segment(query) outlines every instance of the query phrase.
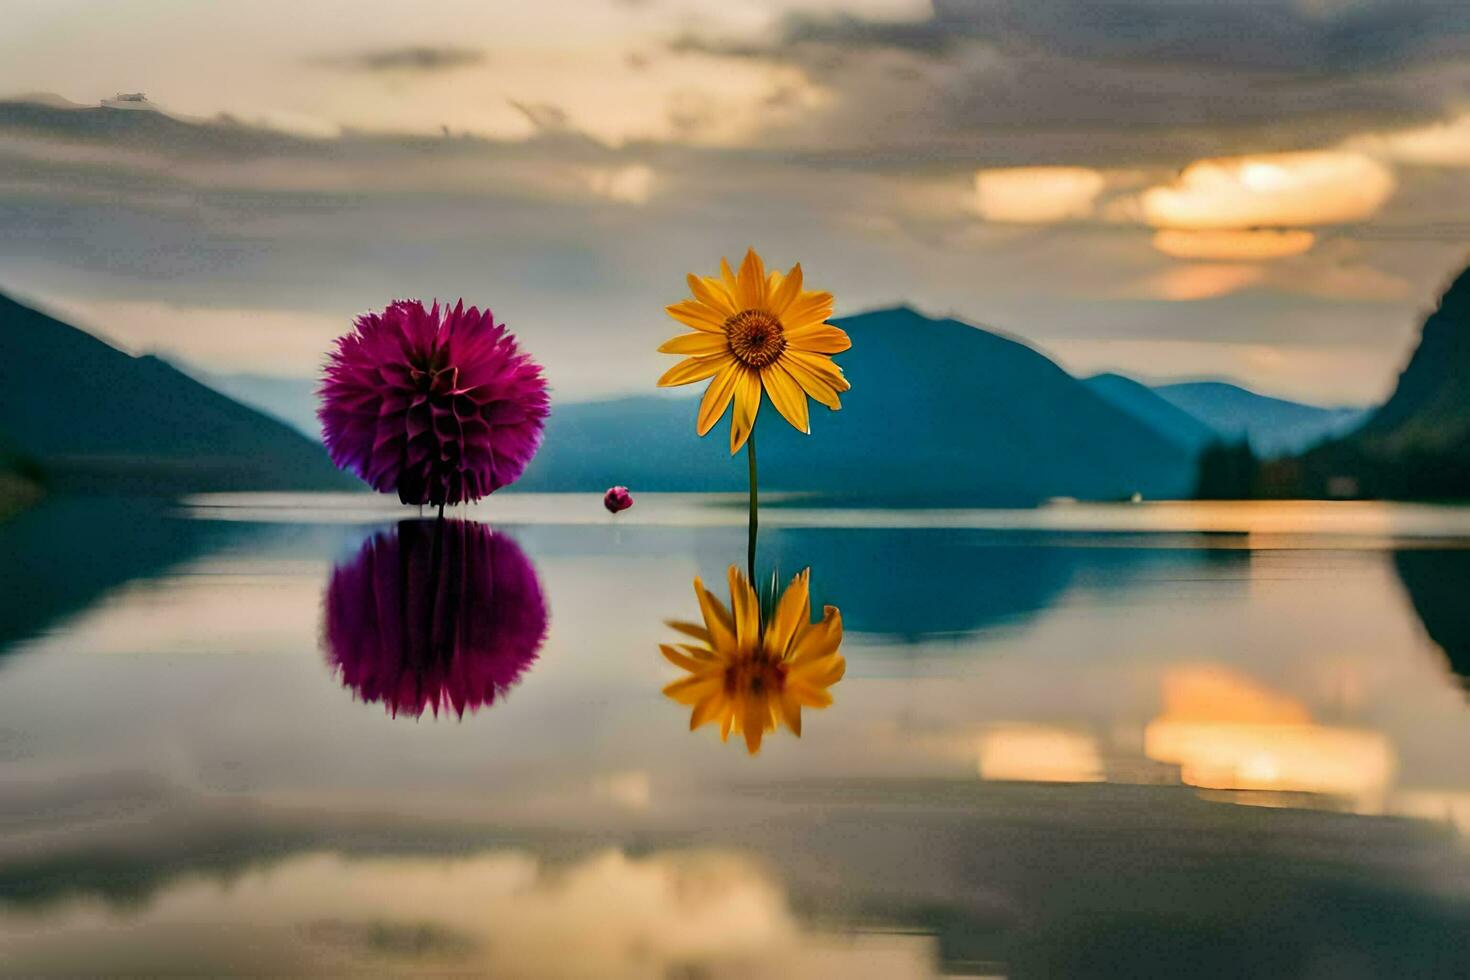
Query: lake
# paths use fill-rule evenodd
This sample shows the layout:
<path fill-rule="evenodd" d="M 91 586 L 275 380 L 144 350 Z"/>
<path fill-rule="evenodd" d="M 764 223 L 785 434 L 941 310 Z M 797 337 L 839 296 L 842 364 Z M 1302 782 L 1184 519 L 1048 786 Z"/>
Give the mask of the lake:
<path fill-rule="evenodd" d="M 745 562 L 743 497 L 647 496 L 613 519 L 594 495 L 501 495 L 452 517 L 475 522 L 441 538 L 404 509 L 370 496 L 219 495 L 181 501 L 57 499 L 0 526 L 0 969 L 17 974 L 487 974 L 511 977 L 1463 977 L 1470 974 L 1470 711 L 1470 509 L 1364 503 L 1060 505 L 1025 511 L 819 511 L 776 499 L 762 511 L 761 567 L 787 578 L 809 565 L 814 603 L 841 607 L 847 668 L 827 709 L 806 711 L 802 736 L 772 732 L 754 757 L 660 693 L 681 674 L 657 649 L 678 639 L 664 621 L 698 619 L 694 576 L 723 594 L 726 566 Z M 461 568 L 468 588 L 417 578 L 432 556 Z M 491 650 L 474 669 L 435 661 L 447 643 Z"/>

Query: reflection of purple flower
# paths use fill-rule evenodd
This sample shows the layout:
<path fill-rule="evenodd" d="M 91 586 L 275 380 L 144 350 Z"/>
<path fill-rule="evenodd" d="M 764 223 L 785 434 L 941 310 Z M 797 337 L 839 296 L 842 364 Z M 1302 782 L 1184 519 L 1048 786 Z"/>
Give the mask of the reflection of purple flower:
<path fill-rule="evenodd" d="M 604 506 L 611 513 L 616 514 L 633 506 L 633 499 L 627 487 L 619 485 L 606 490 L 603 500 Z"/>
<path fill-rule="evenodd" d="M 353 331 L 340 338 L 331 354 L 320 391 L 324 442 L 334 463 L 352 471 L 380 492 L 395 492 L 407 504 L 451 504 L 477 499 L 517 480 L 539 447 L 549 402 L 542 371 L 487 310 L 440 307 L 437 302 L 427 311 L 420 301 L 397 301 L 382 312 L 359 316 Z"/>
<path fill-rule="evenodd" d="M 366 542 L 355 557 L 335 568 L 326 592 L 324 641 L 329 662 L 364 701 L 383 701 L 392 716 L 453 709 L 460 716 L 502 696 L 535 660 L 546 633 L 547 611 L 535 570 L 515 541 L 475 522 L 447 521 L 402 521 L 395 531 L 379 533 Z"/>

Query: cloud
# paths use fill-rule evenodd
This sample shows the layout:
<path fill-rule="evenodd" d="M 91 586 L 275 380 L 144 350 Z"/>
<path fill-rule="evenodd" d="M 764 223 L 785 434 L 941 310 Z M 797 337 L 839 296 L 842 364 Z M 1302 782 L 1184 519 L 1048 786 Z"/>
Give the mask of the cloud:
<path fill-rule="evenodd" d="M 1175 264 L 1162 272 L 1145 278 L 1140 286 L 1125 287 L 1124 294 L 1138 294 L 1169 302 L 1212 300 L 1250 289 L 1282 295 L 1309 297 L 1340 303 L 1381 303 L 1407 299 L 1413 291 L 1406 279 L 1362 261 L 1339 241 L 1330 241 L 1314 254 L 1296 240 L 1309 245 L 1316 238 L 1311 232 L 1167 232 L 1156 234 L 1153 245 L 1159 249 L 1159 236 L 1168 236 L 1171 246 L 1187 242 L 1192 247 L 1202 244 L 1190 239 L 1201 235 L 1207 244 L 1195 254 L 1179 257 L 1212 260 Z M 1279 248 L 1280 255 L 1260 255 L 1262 249 Z M 1264 246 L 1253 239 L 1268 234 Z M 1188 237 L 1174 241 L 1180 234 Z"/>
<path fill-rule="evenodd" d="M 1240 229 L 1256 227 L 1310 227 L 1360 221 L 1378 212 L 1397 186 L 1393 173 L 1380 163 L 1359 153 L 1318 152 L 1201 160 L 1189 165 L 1172 184 L 1151 188 L 1140 196 L 1141 213 L 1149 223 L 1159 227 L 1191 229 Z"/>
<path fill-rule="evenodd" d="M 1264 277 L 1263 271 L 1257 266 L 1233 264 L 1190 264 L 1177 266 L 1144 281 L 1141 295 L 1170 302 L 1189 302 L 1222 297 L 1259 283 Z"/>
<path fill-rule="evenodd" d="M 147 300 L 92 300 L 72 298 L 46 304 L 48 311 L 96 334 L 131 353 L 165 352 L 217 371 L 254 372 L 278 375 L 315 376 L 332 341 L 350 328 L 351 316 L 276 310 L 181 305 Z"/>
<path fill-rule="evenodd" d="M 1383 354 L 1375 348 L 1355 345 L 1332 348 L 1295 344 L 1240 343 L 1178 339 L 1133 340 L 1113 339 L 1074 339 L 1055 342 L 1049 347 L 1069 370 L 1080 376 L 1125 368 L 1136 376 L 1163 378 L 1210 378 L 1225 377 L 1248 379 L 1256 390 L 1323 404 L 1376 402 L 1387 396 L 1392 387 L 1392 377 L 1383 375 Z"/>
<path fill-rule="evenodd" d="M 977 42 L 999 48 L 1132 63 L 1282 72 L 1293 74 L 1331 74 L 1437 60 L 1465 53 L 1470 39 L 1470 13 L 1463 5 L 1434 0 L 1368 0 L 1328 5 L 1289 0 L 1121 0 L 1102 5 L 1087 0 L 934 0 L 929 17 L 871 19 L 842 12 L 794 11 L 781 20 L 773 38 L 739 44 L 726 39 L 723 49 L 751 55 L 785 52 L 804 46 L 821 45 L 856 51 L 889 49 L 945 55 Z M 686 49 L 701 43 L 686 34 L 677 44 Z M 707 49 L 721 50 L 721 42 L 704 42 Z"/>
<path fill-rule="evenodd" d="M 654 170 L 643 164 L 629 164 L 622 167 L 594 170 L 588 180 L 594 193 L 620 203 L 639 205 L 646 203 L 651 195 L 655 178 Z"/>
<path fill-rule="evenodd" d="M 1429 126 L 1391 132 L 1367 134 L 1349 142 L 1347 147 L 1395 161 L 1424 166 L 1456 168 L 1470 166 L 1470 112 L 1449 121 Z"/>
<path fill-rule="evenodd" d="M 1309 250 L 1317 240 L 1314 232 L 1298 229 L 1284 230 L 1196 230 L 1162 229 L 1153 235 L 1152 244 L 1159 251 L 1174 258 L 1237 261 L 1274 259 L 1301 254 Z"/>
<path fill-rule="evenodd" d="M 486 52 L 480 49 L 452 46 L 407 46 L 403 47 L 379 49 L 317 59 L 318 64 L 339 69 L 375 73 L 384 72 L 435 73 L 480 65 L 486 61 Z"/>
<path fill-rule="evenodd" d="M 572 128 L 567 112 L 562 107 L 544 102 L 534 103 L 511 100 L 510 105 L 523 115 L 527 121 L 536 131 L 547 133 L 570 132 Z"/>
<path fill-rule="evenodd" d="M 1423 0 L 1369 0 L 1330 9 L 1305 10 L 1298 1 L 1138 0 L 1101 4 L 1088 0 L 937 0 L 928 16 L 880 19 L 838 14 L 793 13 L 765 31 L 735 35 L 680 35 L 672 50 L 785 65 L 802 71 L 827 99 L 794 126 L 770 126 L 764 135 L 768 144 L 808 153 L 814 165 L 897 167 L 921 159 L 928 168 L 1057 164 L 1126 166 L 1264 151 L 1320 148 L 1367 129 L 1442 118 L 1460 102 L 1470 82 L 1470 7 Z"/>
<path fill-rule="evenodd" d="M 157 111 L 157 107 L 149 101 L 145 93 L 139 92 L 124 93 L 120 92 L 115 97 L 101 100 L 102 107 L 120 110 L 134 110 Z"/>
<path fill-rule="evenodd" d="M 1031 167 L 983 170 L 975 174 L 975 206 L 980 215 L 991 221 L 1019 223 L 1050 223 L 1090 217 L 1094 202 L 1106 184 L 1105 176 L 1096 170 L 1077 167 Z"/>

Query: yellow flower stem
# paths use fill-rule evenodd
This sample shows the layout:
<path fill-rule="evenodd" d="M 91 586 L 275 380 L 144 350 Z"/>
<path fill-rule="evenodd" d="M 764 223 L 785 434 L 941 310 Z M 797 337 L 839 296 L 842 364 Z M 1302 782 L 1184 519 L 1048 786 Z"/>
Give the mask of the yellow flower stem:
<path fill-rule="evenodd" d="M 758 516 L 758 498 L 757 465 L 755 442 L 755 435 L 753 427 L 746 444 L 748 458 L 749 492 L 748 548 L 747 555 L 748 578 L 753 588 L 757 580 L 755 576 L 755 562 L 759 521 Z"/>

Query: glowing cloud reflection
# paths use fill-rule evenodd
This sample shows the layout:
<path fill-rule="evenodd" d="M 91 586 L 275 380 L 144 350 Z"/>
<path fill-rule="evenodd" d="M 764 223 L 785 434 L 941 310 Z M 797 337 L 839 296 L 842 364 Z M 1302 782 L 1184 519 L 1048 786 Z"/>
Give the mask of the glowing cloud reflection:
<path fill-rule="evenodd" d="M 105 957 L 129 974 L 157 975 L 190 963 L 190 973 L 223 974 L 241 970 L 278 975 L 445 975 L 532 978 L 618 978 L 683 976 L 854 977 L 914 978 L 936 976 L 935 950 L 931 937 L 894 935 L 871 938 L 813 931 L 792 912 L 784 887 L 760 863 L 736 854 L 712 851 L 661 852 L 633 858 L 613 849 L 567 864 L 549 864 L 525 851 L 495 851 L 453 858 L 415 857 L 356 858 L 318 852 L 253 866 L 226 880 L 190 875 L 177 878 L 140 906 L 112 910 L 81 901 L 64 907 L 39 931 L 32 917 L 0 908 L 0 943 L 20 972 L 69 974 Z M 227 931 L 199 928 L 209 922 L 235 924 Z"/>
<path fill-rule="evenodd" d="M 1098 782 L 1104 779 L 1103 765 L 1096 740 L 1086 733 L 1060 728 L 1036 725 L 1003 725 L 992 729 L 981 736 L 979 750 L 979 773 L 983 780 L 1049 782 Z"/>
<path fill-rule="evenodd" d="M 1380 733 L 1364 729 L 1314 724 L 1306 707 L 1288 697 L 1266 690 L 1247 678 L 1216 666 L 1191 666 L 1170 671 L 1163 679 L 1165 712 L 1145 729 L 1145 754 L 1152 760 L 1178 765 L 1182 783 L 1205 789 L 1312 793 L 1345 797 L 1361 807 L 1378 807 L 1395 774 L 1397 760 L 1390 742 Z"/>

